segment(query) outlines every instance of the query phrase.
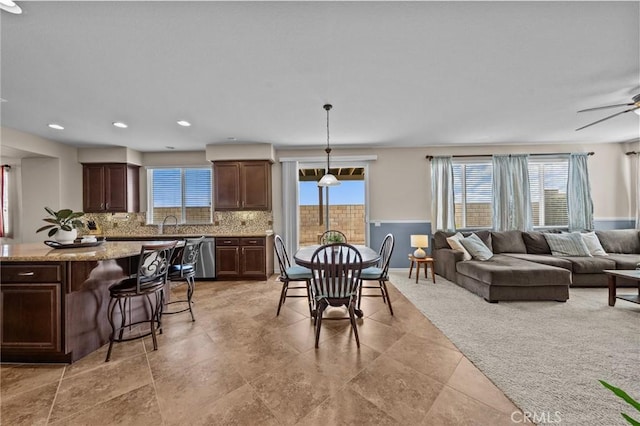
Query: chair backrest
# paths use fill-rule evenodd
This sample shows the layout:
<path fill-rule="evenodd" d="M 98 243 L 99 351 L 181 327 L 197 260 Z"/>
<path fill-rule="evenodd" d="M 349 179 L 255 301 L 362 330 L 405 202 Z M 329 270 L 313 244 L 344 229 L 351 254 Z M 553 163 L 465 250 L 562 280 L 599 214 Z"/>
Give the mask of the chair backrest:
<path fill-rule="evenodd" d="M 288 278 L 286 270 L 290 268 L 290 262 L 286 248 L 283 240 L 280 235 L 275 235 L 274 240 L 274 251 L 275 251 L 279 266 L 282 277 Z"/>
<path fill-rule="evenodd" d="M 188 274 L 195 274 L 196 264 L 200 255 L 201 247 L 205 237 L 201 235 L 201 237 L 189 239 L 185 239 L 185 243 L 182 249 L 182 254 L 180 262 L 180 269 L 181 275 Z M 192 268 L 187 268 L 190 266 Z"/>
<path fill-rule="evenodd" d="M 177 243 L 176 240 L 168 243 L 144 245 L 142 246 L 138 264 L 136 289 L 138 293 L 143 288 L 160 283 L 166 282 L 167 276 L 171 263 L 173 252 Z"/>
<path fill-rule="evenodd" d="M 312 282 L 315 294 L 317 298 L 323 298 L 328 300 L 348 298 L 357 294 L 362 266 L 362 257 L 358 250 L 354 247 L 346 243 L 337 243 L 322 246 L 315 251 L 311 258 Z"/>
<path fill-rule="evenodd" d="M 378 266 L 382 271 L 381 277 L 386 277 L 388 272 L 390 261 L 394 247 L 394 236 L 390 233 L 385 236 L 379 251 L 380 257 L 378 264 Z"/>
<path fill-rule="evenodd" d="M 329 230 L 324 232 L 321 236 L 320 240 L 320 244 L 323 245 L 339 243 L 347 243 L 347 239 L 345 234 L 340 231 L 336 230 Z"/>

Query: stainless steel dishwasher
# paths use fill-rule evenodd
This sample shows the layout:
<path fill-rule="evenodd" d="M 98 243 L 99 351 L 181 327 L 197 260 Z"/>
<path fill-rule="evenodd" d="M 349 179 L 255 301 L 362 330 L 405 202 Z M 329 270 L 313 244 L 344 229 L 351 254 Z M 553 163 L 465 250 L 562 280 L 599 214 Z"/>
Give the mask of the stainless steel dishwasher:
<path fill-rule="evenodd" d="M 196 278 L 204 280 L 209 279 L 214 279 L 216 270 L 215 265 L 215 238 L 205 238 L 202 243 L 201 250 L 196 267 Z"/>

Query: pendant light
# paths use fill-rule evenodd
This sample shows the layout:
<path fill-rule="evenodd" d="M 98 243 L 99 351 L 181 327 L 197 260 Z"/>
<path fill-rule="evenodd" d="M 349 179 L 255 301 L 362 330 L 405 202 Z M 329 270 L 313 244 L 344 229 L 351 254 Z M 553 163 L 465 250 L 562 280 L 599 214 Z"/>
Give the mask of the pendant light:
<path fill-rule="evenodd" d="M 334 175 L 330 174 L 330 157 L 331 149 L 329 143 L 329 112 L 333 106 L 330 104 L 326 104 L 322 107 L 327 111 L 327 146 L 325 150 L 327 157 L 327 166 L 326 173 L 318 182 L 318 187 L 326 187 L 337 186 L 341 184 Z"/>

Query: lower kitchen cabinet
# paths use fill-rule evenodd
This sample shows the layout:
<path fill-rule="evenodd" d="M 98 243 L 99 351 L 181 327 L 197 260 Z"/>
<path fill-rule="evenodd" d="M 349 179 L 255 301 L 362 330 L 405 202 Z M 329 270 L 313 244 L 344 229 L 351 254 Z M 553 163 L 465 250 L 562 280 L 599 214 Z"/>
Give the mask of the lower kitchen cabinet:
<path fill-rule="evenodd" d="M 267 236 L 263 237 L 240 237 L 216 238 L 216 278 L 219 280 L 235 280 L 250 279 L 265 280 L 273 274 L 273 236 Z"/>

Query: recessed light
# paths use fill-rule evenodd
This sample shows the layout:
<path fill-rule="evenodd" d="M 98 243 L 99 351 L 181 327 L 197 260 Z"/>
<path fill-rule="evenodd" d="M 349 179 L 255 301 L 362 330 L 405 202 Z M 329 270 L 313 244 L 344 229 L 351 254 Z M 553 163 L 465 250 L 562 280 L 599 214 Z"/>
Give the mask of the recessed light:
<path fill-rule="evenodd" d="M 6 99 L 2 98 L 0 98 L 0 103 L 8 102 Z"/>
<path fill-rule="evenodd" d="M 0 9 L 1 9 L 14 14 L 21 14 L 22 10 L 16 3 L 11 0 L 0 0 Z"/>
<path fill-rule="evenodd" d="M 175 149 L 175 147 L 171 146 L 165 146 L 165 148 L 171 150 Z"/>
<path fill-rule="evenodd" d="M 120 128 L 127 128 L 128 126 L 128 125 L 122 122 L 112 122 L 113 126 Z"/>
<path fill-rule="evenodd" d="M 52 124 L 48 124 L 48 128 L 49 127 L 53 129 L 59 130 L 63 130 L 64 128 L 64 127 L 56 123 L 50 123 Z"/>
<path fill-rule="evenodd" d="M 181 125 L 179 126 L 187 127 L 191 126 L 191 123 L 185 120 L 180 120 L 176 122 L 178 123 L 177 124 Z"/>
<path fill-rule="evenodd" d="M 236 139 L 235 137 L 229 137 L 226 139 L 233 141 L 237 140 Z"/>

